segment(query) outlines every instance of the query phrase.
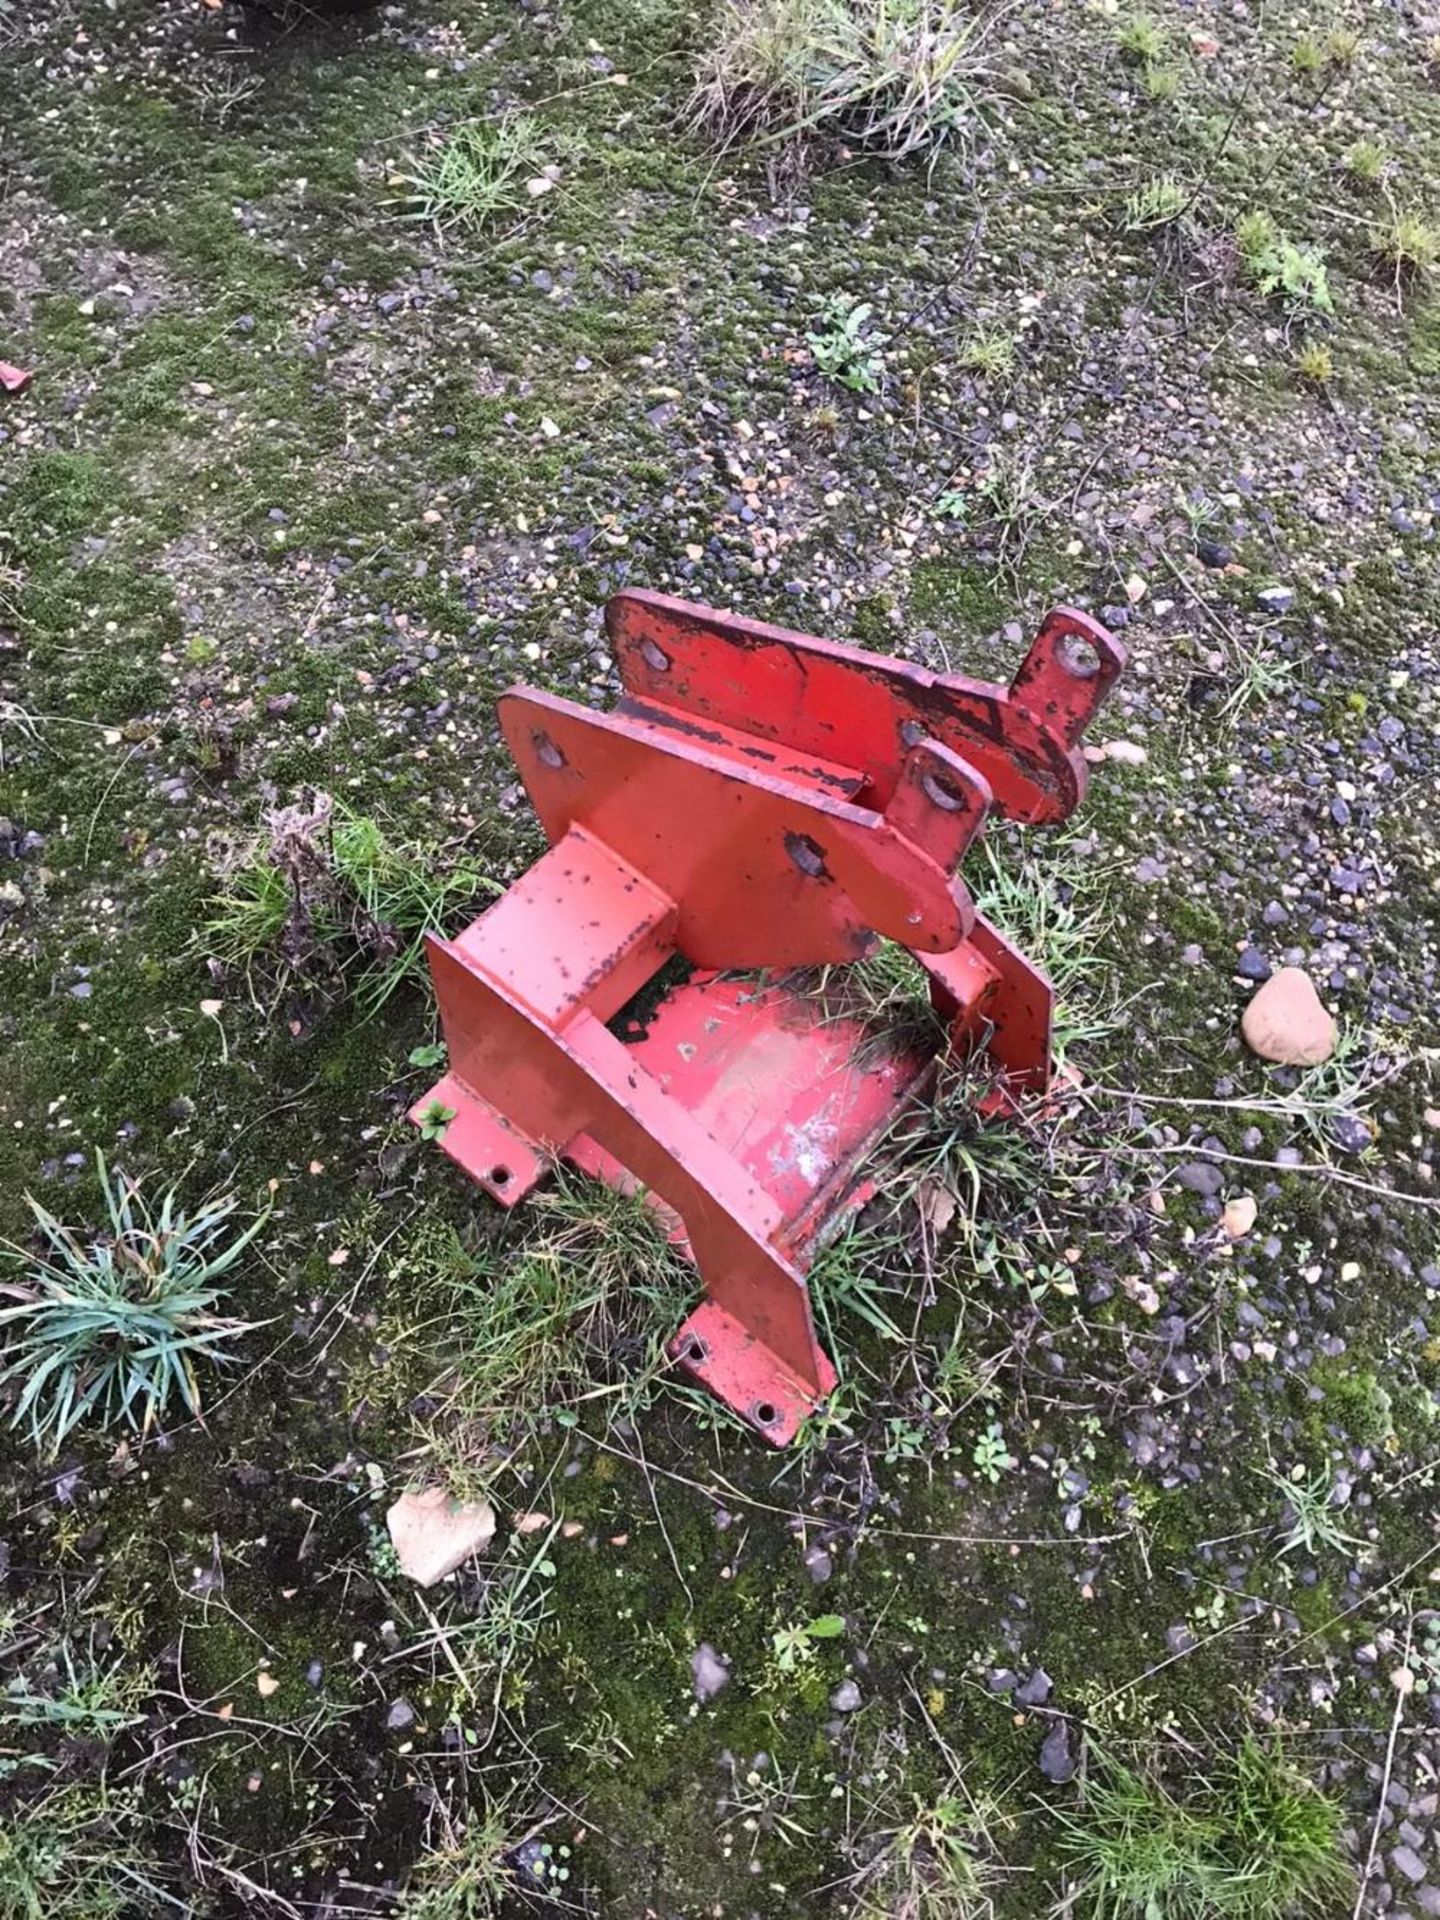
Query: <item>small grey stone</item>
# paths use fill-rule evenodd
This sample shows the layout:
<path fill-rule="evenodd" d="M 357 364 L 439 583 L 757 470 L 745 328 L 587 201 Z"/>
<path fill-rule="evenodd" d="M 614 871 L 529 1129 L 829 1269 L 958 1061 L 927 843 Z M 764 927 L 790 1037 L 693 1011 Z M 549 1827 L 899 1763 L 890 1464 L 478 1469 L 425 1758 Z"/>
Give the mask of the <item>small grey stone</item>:
<path fill-rule="evenodd" d="M 1077 1763 L 1072 1751 L 1069 1726 L 1065 1720 L 1057 1720 L 1048 1732 L 1040 1750 L 1039 1767 L 1044 1777 L 1053 1784 L 1064 1784 L 1074 1777 Z"/>
<path fill-rule="evenodd" d="M 1440 1887 L 1431 1884 L 1427 1884 L 1418 1888 L 1412 1896 L 1412 1902 L 1419 1913 L 1428 1916 L 1440 1916 Z"/>
<path fill-rule="evenodd" d="M 709 1643 L 702 1643 L 692 1657 L 695 1697 L 702 1705 L 711 1700 L 727 1685 L 731 1676 L 727 1665 Z"/>
<path fill-rule="evenodd" d="M 1282 613 L 1289 610 L 1294 601 L 1294 591 L 1291 587 L 1277 584 L 1262 589 L 1257 595 L 1258 604 L 1268 613 Z"/>
<path fill-rule="evenodd" d="M 1046 1704 L 1053 1690 L 1053 1678 L 1042 1668 L 1036 1668 L 1014 1692 L 1013 1697 L 1015 1704 L 1028 1708 L 1038 1708 Z"/>
<path fill-rule="evenodd" d="M 306 1684 L 313 1690 L 318 1691 L 323 1684 L 324 1670 L 323 1662 L 317 1658 L 312 1660 L 307 1667 L 305 1673 Z"/>
<path fill-rule="evenodd" d="M 1017 1685 L 1017 1676 L 1011 1669 L 991 1669 L 987 1675 L 987 1685 L 994 1694 L 1011 1692 Z"/>
<path fill-rule="evenodd" d="M 1223 1177 L 1219 1168 L 1212 1163 L 1200 1161 L 1181 1166 L 1176 1175 L 1177 1184 L 1202 1197 L 1209 1198 L 1218 1196 L 1223 1186 Z"/>
<path fill-rule="evenodd" d="M 1165 1637 L 1168 1651 L 1173 1654 L 1180 1655 L 1187 1653 L 1194 1648 L 1197 1643 L 1195 1633 L 1187 1623 L 1178 1623 L 1167 1628 Z"/>
<path fill-rule="evenodd" d="M 812 1580 L 817 1586 L 831 1579 L 833 1564 L 830 1554 L 821 1547 L 812 1547 L 804 1555 L 804 1564 Z"/>
<path fill-rule="evenodd" d="M 1413 1884 L 1418 1885 L 1426 1879 L 1427 1869 L 1425 1863 L 1413 1849 L 1405 1844 L 1393 1849 L 1390 1855 L 1391 1864 Z"/>
<path fill-rule="evenodd" d="M 1197 554 L 1203 565 L 1216 569 L 1221 569 L 1231 564 L 1232 556 L 1231 551 L 1223 545 L 1215 542 L 1203 541 L 1197 547 Z"/>
<path fill-rule="evenodd" d="M 407 1700 L 402 1697 L 397 1699 L 391 1704 L 386 1717 L 386 1728 L 390 1731 L 402 1731 L 413 1725 L 415 1720 L 415 1711 Z"/>
<path fill-rule="evenodd" d="M 853 1679 L 845 1678 L 830 1695 L 830 1705 L 836 1711 L 842 1713 L 852 1713 L 860 1707 L 862 1699 L 859 1687 Z"/>
<path fill-rule="evenodd" d="M 1261 951 L 1253 947 L 1248 947 L 1239 954 L 1236 970 L 1241 977 L 1249 981 L 1261 982 L 1269 978 L 1272 970 L 1269 961 Z"/>

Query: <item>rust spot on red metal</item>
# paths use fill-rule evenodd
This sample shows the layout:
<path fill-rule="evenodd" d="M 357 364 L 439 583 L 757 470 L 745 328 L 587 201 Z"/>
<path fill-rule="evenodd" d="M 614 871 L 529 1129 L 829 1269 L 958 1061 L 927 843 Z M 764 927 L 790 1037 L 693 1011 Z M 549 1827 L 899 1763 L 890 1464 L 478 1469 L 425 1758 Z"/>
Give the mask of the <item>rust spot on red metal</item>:
<path fill-rule="evenodd" d="M 696 1261 L 706 1297 L 676 1338 L 672 1355 L 771 1442 L 783 1445 L 834 1384 L 834 1369 L 817 1340 L 803 1273 L 823 1223 L 866 1191 L 865 1163 L 900 1105 L 921 1096 L 937 1071 L 935 1049 L 875 1048 L 862 1022 L 820 1016 L 786 970 L 856 961 L 883 935 L 909 948 L 927 969 L 948 1052 L 986 1051 L 997 1071 L 996 1112 L 1049 1084 L 1050 983 L 975 912 L 955 869 L 989 811 L 1030 822 L 1064 819 L 1085 790 L 1078 739 L 1123 666 L 1123 649 L 1088 616 L 1062 608 L 1048 616 L 1010 687 L 949 676 L 654 594 L 629 592 L 612 599 L 605 616 L 626 693 L 610 714 L 519 686 L 501 698 L 500 721 L 552 850 L 454 941 L 431 940 L 430 957 L 450 1059 L 448 1075 L 411 1109 L 418 1122 L 437 1100 L 454 1111 L 444 1150 L 505 1207 L 518 1203 L 559 1155 L 626 1190 L 643 1185 Z M 616 1034 L 606 1024 L 679 957 L 695 968 Z"/>

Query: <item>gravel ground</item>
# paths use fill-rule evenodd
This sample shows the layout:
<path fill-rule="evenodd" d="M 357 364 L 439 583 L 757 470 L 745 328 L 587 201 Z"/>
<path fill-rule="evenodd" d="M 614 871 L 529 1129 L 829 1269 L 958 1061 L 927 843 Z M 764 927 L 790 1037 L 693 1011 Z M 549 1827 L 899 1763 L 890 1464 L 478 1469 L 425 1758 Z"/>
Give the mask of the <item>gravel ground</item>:
<path fill-rule="evenodd" d="M 804 168 L 705 145 L 682 109 L 705 23 L 646 5 L 393 5 L 337 27 L 272 32 L 179 0 L 0 10 L 9 173 L 0 225 L 0 355 L 37 375 L 0 413 L 0 1231 L 25 1241 L 25 1195 L 93 1220 L 95 1147 L 138 1174 L 275 1195 L 261 1262 L 235 1283 L 253 1333 L 200 1430 L 73 1437 L 54 1461 L 7 1440 L 6 1679 L 52 1693 L 63 1646 L 143 1676 L 134 1725 L 94 1735 L 7 1721 L 3 1747 L 56 1763 L 0 1775 L 11 1828 L 59 1784 L 113 1792 L 122 1830 L 195 1913 L 379 1913 L 454 1840 L 460 1808 L 505 1789 L 510 1895 L 624 1916 L 852 1912 L 912 1806 L 964 1784 L 980 1803 L 995 1913 L 1033 1917 L 1061 1895 L 1059 1821 L 1096 1746 L 1195 1776 L 1247 1730 L 1275 1742 L 1340 1804 L 1364 1913 L 1440 1914 L 1437 1055 L 1440 310 L 1428 276 L 1386 272 L 1366 238 L 1391 205 L 1433 211 L 1440 125 L 1426 18 L 1347 2 L 1316 23 L 1198 3 L 1159 11 L 1179 92 L 1152 99 L 1106 12 L 1022 5 L 1005 17 L 988 120 L 965 155 L 896 167 L 817 141 Z M 318 787 L 505 883 L 540 845 L 492 718 L 513 678 L 600 700 L 614 688 L 600 611 L 628 583 L 672 591 L 929 663 L 1005 678 L 1048 604 L 1089 607 L 1124 636 L 1132 664 L 1095 730 L 1090 799 L 1062 834 L 997 837 L 1003 860 L 1084 933 L 1068 1054 L 1082 1085 L 1016 1171 L 989 1142 L 976 1221 L 909 1236 L 885 1282 L 914 1352 L 835 1306 L 842 1398 L 803 1454 L 777 1463 L 678 1393 L 658 1390 L 617 1422 L 550 1420 L 501 1482 L 498 1553 L 419 1606 L 387 1558 L 382 1514 L 430 1444 L 446 1334 L 426 1313 L 441 1228 L 518 1261 L 540 1225 L 501 1227 L 403 1122 L 433 1018 L 409 988 L 368 1024 L 325 987 L 222 967 L 204 930 L 216 889 L 269 810 Z M 398 180 L 434 130 L 524 104 L 554 186 L 497 233 L 406 220 Z M 1310 1073 L 1258 1063 L 1240 1039 L 1243 1006 L 1280 966 L 1304 969 L 1341 1025 L 1336 1060 Z M 1247 280 L 1233 232 L 1255 207 L 1327 258 L 1334 313 L 1288 309 Z M 875 393 L 826 380 L 806 340 L 833 297 L 869 302 Z M 489 1666 L 464 1635 L 543 1556 L 546 1616 Z M 1273 1474 L 1325 1475 L 1329 1536 L 1300 1541 Z M 1130 196 L 1170 175 L 1191 189 L 1179 220 L 1137 231 Z M 1306 72 L 1295 38 L 1352 25 L 1354 60 Z M 1394 156 L 1368 193 L 1341 159 L 1364 136 Z M 1334 354 L 1323 386 L 1296 370 L 1306 341 Z M 1011 364 L 984 371 L 973 345 L 1007 337 Z"/>

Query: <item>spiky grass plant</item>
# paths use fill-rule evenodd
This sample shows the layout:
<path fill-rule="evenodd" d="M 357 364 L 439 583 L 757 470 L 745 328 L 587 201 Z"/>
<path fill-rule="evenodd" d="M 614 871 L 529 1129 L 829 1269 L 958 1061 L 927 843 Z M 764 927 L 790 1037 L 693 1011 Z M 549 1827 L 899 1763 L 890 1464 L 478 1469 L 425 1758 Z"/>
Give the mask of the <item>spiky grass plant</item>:
<path fill-rule="evenodd" d="M 1068 1884 L 1053 1913 L 1095 1920 L 1286 1920 L 1337 1913 L 1353 1879 L 1339 1847 L 1340 1809 L 1294 1770 L 1277 1749 L 1249 1738 L 1182 1799 L 1173 1796 L 1153 1771 L 1140 1772 L 1094 1750 L 1081 1806 L 1061 1816 L 1060 1849 Z"/>
<path fill-rule="evenodd" d="M 177 1398 L 193 1417 L 202 1413 L 197 1361 L 231 1362 L 228 1346 L 251 1325 L 216 1312 L 226 1290 L 219 1285 L 263 1229 L 269 1209 L 238 1231 L 239 1200 L 232 1194 L 209 1198 L 193 1214 L 183 1211 L 172 1186 L 154 1207 L 129 1175 L 111 1170 L 97 1149 L 96 1160 L 108 1226 L 92 1238 L 77 1233 L 28 1195 L 41 1247 L 33 1253 L 12 1244 L 0 1246 L 0 1257 L 15 1275 L 0 1291 L 13 1303 L 0 1309 L 9 1357 L 0 1377 L 0 1386 L 19 1386 L 10 1424 L 28 1424 L 35 1443 L 53 1453 L 83 1419 L 147 1430 Z"/>
<path fill-rule="evenodd" d="M 1295 371 L 1299 379 L 1308 385 L 1318 388 L 1327 387 L 1333 378 L 1335 369 L 1333 354 L 1329 346 L 1319 342 L 1305 342 L 1297 351 L 1294 358 Z"/>
<path fill-rule="evenodd" d="M 726 147 L 741 138 L 791 143 L 816 134 L 830 134 L 895 160 L 969 143 L 983 114 L 988 86 L 994 77 L 985 48 L 1000 10 L 981 12 L 959 0 L 722 0 L 712 41 L 700 61 L 689 108 Z"/>
<path fill-rule="evenodd" d="M 432 1812 L 425 1847 L 412 1870 L 408 1886 L 399 1897 L 398 1913 L 406 1920 L 488 1920 L 510 1910 L 523 1892 L 534 1893 L 535 1874 L 527 1869 L 522 1880 L 515 1857 L 542 1830 L 543 1822 L 525 1822 L 518 1817 L 515 1791 L 497 1797 L 482 1789 L 468 1808 L 458 1817 L 437 1800 Z M 542 1851 L 542 1860 L 548 1860 L 550 1848 Z"/>
<path fill-rule="evenodd" d="M 1342 1553 L 1360 1544 L 1341 1528 L 1334 1503 L 1336 1486 L 1333 1470 L 1327 1465 L 1310 1474 L 1299 1464 L 1286 1475 L 1264 1468 L 1261 1475 L 1284 1500 L 1287 1515 L 1280 1552 L 1282 1556 L 1301 1549 L 1312 1558 L 1321 1547 Z"/>

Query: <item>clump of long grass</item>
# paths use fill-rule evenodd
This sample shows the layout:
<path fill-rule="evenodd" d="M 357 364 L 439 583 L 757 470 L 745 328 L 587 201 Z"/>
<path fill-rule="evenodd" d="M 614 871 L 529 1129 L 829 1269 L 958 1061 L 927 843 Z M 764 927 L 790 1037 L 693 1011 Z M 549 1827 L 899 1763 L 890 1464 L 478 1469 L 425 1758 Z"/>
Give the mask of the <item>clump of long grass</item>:
<path fill-rule="evenodd" d="M 193 1214 L 184 1211 L 172 1186 L 155 1207 L 129 1175 L 111 1170 L 98 1150 L 95 1157 L 108 1220 L 103 1232 L 84 1238 L 27 1195 L 41 1244 L 34 1253 L 14 1245 L 0 1246 L 0 1261 L 17 1276 L 0 1287 L 0 1325 L 9 1335 L 0 1386 L 20 1386 L 10 1424 L 28 1424 L 35 1442 L 53 1451 L 88 1417 L 145 1431 L 162 1415 L 175 1397 L 195 1417 L 202 1412 L 197 1360 L 223 1364 L 235 1358 L 226 1349 L 250 1325 L 217 1312 L 226 1290 L 220 1285 L 264 1227 L 268 1210 L 237 1231 L 238 1199 L 232 1194 L 209 1198 Z"/>
<path fill-rule="evenodd" d="M 985 49 L 998 12 L 966 4 L 966 0 L 721 0 L 715 33 L 699 64 L 689 108 L 726 147 L 740 137 L 781 142 L 826 134 L 895 160 L 950 145 L 967 146 L 980 124 L 988 91 L 996 76 Z"/>
<path fill-rule="evenodd" d="M 1096 1753 L 1080 1807 L 1061 1816 L 1060 1846 L 1069 1884 L 1055 1913 L 1100 1920 L 1275 1920 L 1336 1913 L 1352 1885 L 1352 1875 L 1338 1844 L 1342 1810 L 1291 1767 L 1280 1752 L 1249 1737 L 1209 1778 L 1178 1799 L 1151 1773 L 1138 1772 Z"/>
<path fill-rule="evenodd" d="M 454 1236 L 428 1257 L 422 1307 L 449 1328 L 453 1358 L 439 1392 L 444 1408 L 439 1428 L 462 1429 L 476 1454 L 521 1443 L 546 1417 L 565 1416 L 587 1398 L 636 1405 L 668 1366 L 663 1347 L 695 1296 L 696 1278 L 692 1263 L 667 1233 L 667 1219 L 639 1193 L 624 1193 L 562 1166 L 529 1204 L 532 1230 L 520 1246 L 496 1245 L 471 1256 Z"/>

